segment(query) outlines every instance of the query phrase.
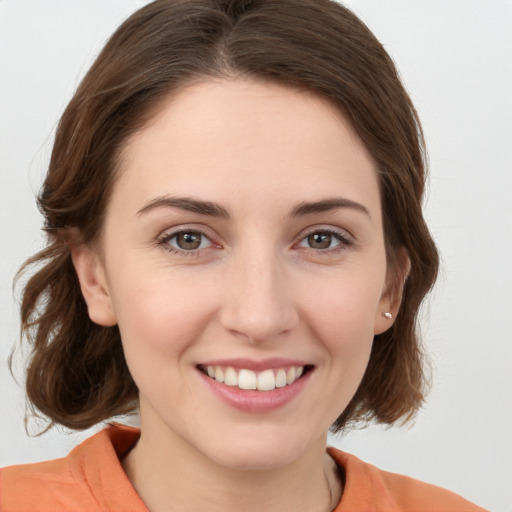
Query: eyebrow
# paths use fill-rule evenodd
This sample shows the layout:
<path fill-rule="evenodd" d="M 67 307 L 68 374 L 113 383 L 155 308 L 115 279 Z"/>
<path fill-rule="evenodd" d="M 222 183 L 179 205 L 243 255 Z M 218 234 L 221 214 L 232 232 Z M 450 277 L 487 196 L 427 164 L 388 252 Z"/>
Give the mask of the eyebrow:
<path fill-rule="evenodd" d="M 160 196 L 151 201 L 138 211 L 137 214 L 141 215 L 160 208 L 174 208 L 207 216 L 221 218 L 230 218 L 229 212 L 225 208 L 218 204 L 213 202 L 184 197 Z M 370 213 L 366 207 L 359 203 L 349 199 L 336 197 L 310 202 L 301 202 L 291 210 L 290 216 L 295 217 L 328 212 L 338 209 L 347 208 L 362 212 L 371 219 Z"/>
<path fill-rule="evenodd" d="M 333 198 L 328 198 L 323 200 L 312 202 L 301 202 L 291 210 L 291 216 L 295 217 L 319 213 L 323 213 L 333 211 L 333 210 L 347 208 L 362 212 L 371 219 L 370 211 L 366 207 L 359 203 L 349 199 L 335 197 Z"/>
<path fill-rule="evenodd" d="M 168 196 L 161 196 L 151 201 L 136 213 L 140 215 L 159 208 L 175 208 L 207 216 L 225 218 L 229 218 L 229 213 L 225 208 L 213 202 L 206 201 L 189 198 L 172 197 Z"/>

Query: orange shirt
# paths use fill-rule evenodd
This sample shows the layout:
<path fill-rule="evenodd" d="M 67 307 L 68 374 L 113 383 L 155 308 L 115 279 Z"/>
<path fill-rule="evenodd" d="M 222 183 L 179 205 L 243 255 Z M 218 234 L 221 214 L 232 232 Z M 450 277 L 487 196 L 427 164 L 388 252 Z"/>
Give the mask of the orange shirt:
<path fill-rule="evenodd" d="M 0 470 L 0 512 L 92 512 L 96 511 L 135 512 L 148 512 L 146 508 L 125 474 L 119 460 L 132 448 L 139 436 L 139 430 L 131 427 L 116 425 L 105 429 L 88 439 L 71 451 L 67 457 L 46 462 L 8 467 Z M 345 486 L 342 498 L 334 512 L 485 512 L 483 509 L 448 491 L 404 476 L 382 471 L 350 455 L 330 447 L 328 451 L 345 473 Z"/>

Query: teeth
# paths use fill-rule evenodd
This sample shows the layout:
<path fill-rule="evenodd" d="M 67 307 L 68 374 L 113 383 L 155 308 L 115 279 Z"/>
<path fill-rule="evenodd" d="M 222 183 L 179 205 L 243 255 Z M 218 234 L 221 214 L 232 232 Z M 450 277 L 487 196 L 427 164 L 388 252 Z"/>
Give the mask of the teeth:
<path fill-rule="evenodd" d="M 205 368 L 209 377 L 217 381 L 233 387 L 237 385 L 240 389 L 249 390 L 270 391 L 276 388 L 280 388 L 293 383 L 303 374 L 304 366 L 291 367 L 287 369 L 282 368 L 274 370 L 268 369 L 258 373 L 248 369 L 240 369 L 238 371 L 231 367 L 224 368 L 219 366 L 209 366 Z"/>
<path fill-rule="evenodd" d="M 214 372 L 215 381 L 216 380 L 219 382 L 224 382 L 224 374 L 223 370 L 219 367 L 215 367 Z"/>
<path fill-rule="evenodd" d="M 269 369 L 262 372 L 258 374 L 257 379 L 257 389 L 261 391 L 269 391 L 275 389 L 275 378 L 273 370 Z"/>
<path fill-rule="evenodd" d="M 236 372 L 233 368 L 229 367 L 226 370 L 224 377 L 224 383 L 229 386 L 237 386 L 238 384 L 238 380 Z"/>
<path fill-rule="evenodd" d="M 275 386 L 278 388 L 283 387 L 287 385 L 287 375 L 285 370 L 283 369 L 279 369 L 276 374 L 275 382 Z"/>
<path fill-rule="evenodd" d="M 246 369 L 242 369 L 239 373 L 238 378 L 238 387 L 242 389 L 248 390 L 252 390 L 256 389 L 257 385 L 257 378 L 255 372 Z"/>

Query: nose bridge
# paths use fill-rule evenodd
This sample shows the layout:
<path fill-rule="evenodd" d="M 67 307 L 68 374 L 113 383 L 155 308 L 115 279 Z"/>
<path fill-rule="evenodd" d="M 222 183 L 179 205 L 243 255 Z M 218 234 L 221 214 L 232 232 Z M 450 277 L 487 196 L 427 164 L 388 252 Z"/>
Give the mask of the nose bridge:
<path fill-rule="evenodd" d="M 269 247 L 253 247 L 248 250 L 240 251 L 231 263 L 228 273 L 228 291 L 221 316 L 225 328 L 254 342 L 262 342 L 292 329 L 298 321 L 298 316 L 290 292 L 285 273 L 284 263 L 279 257 L 274 249 Z"/>

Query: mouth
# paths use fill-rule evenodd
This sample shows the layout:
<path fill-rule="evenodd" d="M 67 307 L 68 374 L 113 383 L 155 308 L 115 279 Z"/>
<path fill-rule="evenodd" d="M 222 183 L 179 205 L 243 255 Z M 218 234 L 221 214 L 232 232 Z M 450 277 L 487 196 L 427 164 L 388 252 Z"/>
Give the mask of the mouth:
<path fill-rule="evenodd" d="M 295 365 L 264 369 L 261 371 L 256 371 L 246 368 L 235 368 L 231 366 L 209 365 L 197 365 L 198 370 L 212 380 L 230 387 L 237 388 L 241 390 L 272 391 L 279 388 L 285 388 L 293 384 L 313 370 L 313 365 Z"/>

